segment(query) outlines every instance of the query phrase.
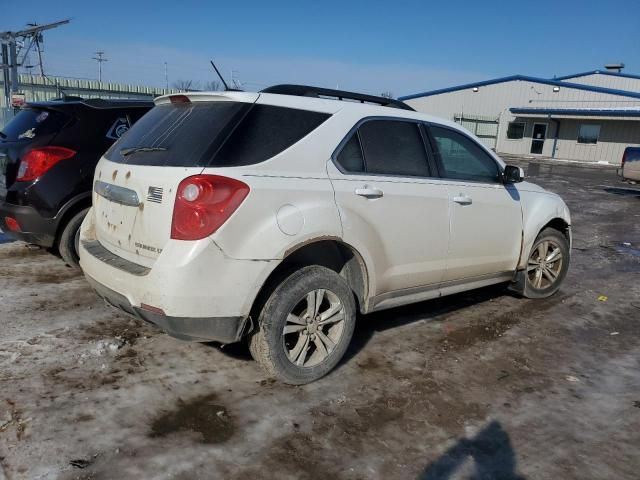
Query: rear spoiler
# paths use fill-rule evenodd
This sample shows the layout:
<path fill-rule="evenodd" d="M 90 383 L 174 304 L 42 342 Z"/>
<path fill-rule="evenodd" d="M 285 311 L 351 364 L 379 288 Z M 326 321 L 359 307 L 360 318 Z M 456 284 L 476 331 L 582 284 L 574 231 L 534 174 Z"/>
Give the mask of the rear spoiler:
<path fill-rule="evenodd" d="M 163 105 L 171 103 L 206 102 L 217 101 L 231 101 L 247 103 L 254 103 L 260 96 L 258 93 L 233 91 L 223 91 L 219 92 L 188 92 L 166 95 L 158 97 L 154 100 L 156 105 Z"/>

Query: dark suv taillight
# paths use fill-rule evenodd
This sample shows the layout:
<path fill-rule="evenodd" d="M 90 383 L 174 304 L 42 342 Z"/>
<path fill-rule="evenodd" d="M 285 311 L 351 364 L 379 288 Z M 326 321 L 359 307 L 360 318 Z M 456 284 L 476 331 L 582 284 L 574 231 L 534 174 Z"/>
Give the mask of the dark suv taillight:
<path fill-rule="evenodd" d="M 250 189 L 248 185 L 236 179 L 213 175 L 196 175 L 184 179 L 179 185 L 176 196 L 172 221 L 171 238 L 179 240 L 199 240 L 212 234 L 227 221 L 227 220 L 240 205 L 249 193 Z"/>
<path fill-rule="evenodd" d="M 31 181 L 40 177 L 60 161 L 66 159 L 73 157 L 77 152 L 68 148 L 56 146 L 48 146 L 44 147 L 34 148 L 30 150 L 22 157 L 16 181 Z"/>

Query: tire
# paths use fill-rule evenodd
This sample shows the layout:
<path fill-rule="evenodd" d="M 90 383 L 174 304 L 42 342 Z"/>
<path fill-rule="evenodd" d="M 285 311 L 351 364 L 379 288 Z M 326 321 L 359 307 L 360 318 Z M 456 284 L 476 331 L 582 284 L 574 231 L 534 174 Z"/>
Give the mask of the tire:
<path fill-rule="evenodd" d="M 74 268 L 79 268 L 79 256 L 78 252 L 79 234 L 80 227 L 89 209 L 88 208 L 82 210 L 76 214 L 64 225 L 59 238 L 58 245 L 57 244 L 60 255 L 67 265 Z"/>
<path fill-rule="evenodd" d="M 550 227 L 542 231 L 536 239 L 530 252 L 525 273 L 525 284 L 523 295 L 527 298 L 538 299 L 550 297 L 559 289 L 568 271 L 570 256 L 569 244 L 565 236 L 560 232 Z M 542 252 L 546 252 L 543 259 Z"/>
<path fill-rule="evenodd" d="M 259 314 L 258 327 L 249 340 L 249 348 L 252 356 L 269 375 L 285 383 L 296 385 L 306 384 L 319 379 L 331 371 L 343 357 L 351 340 L 355 326 L 356 306 L 353 293 L 344 279 L 332 270 L 319 266 L 303 267 L 287 276 L 273 290 L 266 300 Z M 308 315 L 317 303 L 315 314 Z M 285 334 L 285 326 L 289 332 Z"/>

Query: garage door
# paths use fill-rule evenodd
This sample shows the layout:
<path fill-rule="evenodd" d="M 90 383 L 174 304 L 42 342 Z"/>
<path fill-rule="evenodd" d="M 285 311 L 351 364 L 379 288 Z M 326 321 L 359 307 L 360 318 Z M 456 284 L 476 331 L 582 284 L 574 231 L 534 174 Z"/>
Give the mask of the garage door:
<path fill-rule="evenodd" d="M 454 114 L 454 121 L 460 124 L 465 128 L 478 137 L 484 145 L 491 149 L 495 150 L 497 142 L 498 128 L 498 118 L 489 117 L 464 113 L 465 114 Z"/>

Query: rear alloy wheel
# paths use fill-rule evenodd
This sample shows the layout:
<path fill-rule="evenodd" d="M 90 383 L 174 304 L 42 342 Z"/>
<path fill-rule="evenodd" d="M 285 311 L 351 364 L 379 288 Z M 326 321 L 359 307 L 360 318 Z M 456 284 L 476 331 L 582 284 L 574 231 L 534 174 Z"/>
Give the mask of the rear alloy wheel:
<path fill-rule="evenodd" d="M 304 384 L 319 379 L 333 369 L 345 353 L 352 336 L 355 323 L 355 302 L 351 290 L 344 279 L 331 270 L 318 266 L 311 266 L 302 268 L 286 278 L 281 284 L 277 286 L 266 302 L 260 315 L 259 328 L 250 338 L 250 349 L 253 356 L 269 374 L 287 383 L 294 384 Z"/>
<path fill-rule="evenodd" d="M 344 307 L 341 301 L 333 292 L 323 289 L 318 289 L 308 293 L 287 317 L 282 336 L 285 350 L 290 361 L 300 367 L 309 367 L 320 364 L 329 357 L 339 342 L 344 331 L 345 317 Z"/>
<path fill-rule="evenodd" d="M 567 273 L 569 262 L 569 248 L 567 240 L 564 235 L 556 230 L 549 228 L 540 233 L 531 250 L 527 264 L 524 295 L 529 298 L 545 298 L 556 292 Z"/>

